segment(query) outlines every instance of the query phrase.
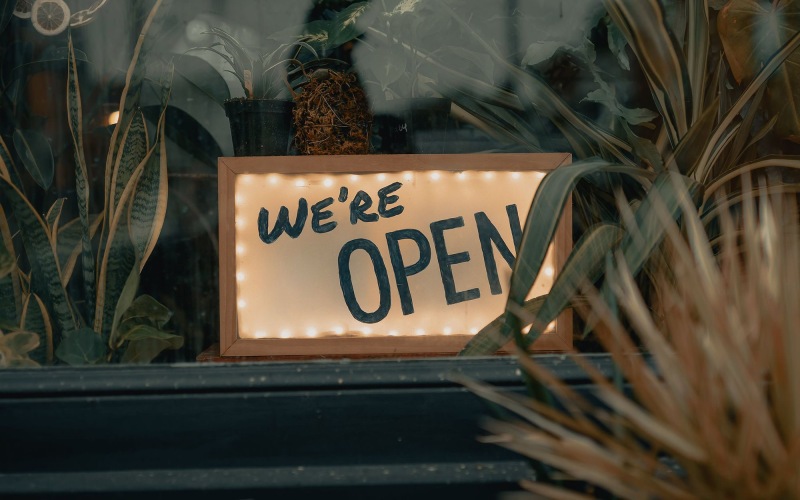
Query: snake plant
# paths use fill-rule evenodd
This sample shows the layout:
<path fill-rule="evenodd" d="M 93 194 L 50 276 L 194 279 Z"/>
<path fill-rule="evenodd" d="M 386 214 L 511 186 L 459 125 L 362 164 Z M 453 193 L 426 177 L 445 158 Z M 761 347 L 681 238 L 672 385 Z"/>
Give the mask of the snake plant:
<path fill-rule="evenodd" d="M 0 330 L 38 333 L 40 343 L 29 357 L 40 363 L 90 364 L 115 361 L 130 362 L 149 362 L 164 349 L 181 347 L 184 339 L 163 329 L 172 312 L 151 297 L 137 294 L 141 272 L 155 246 L 165 218 L 167 199 L 167 163 L 165 133 L 165 112 L 169 95 L 171 72 L 166 72 L 162 81 L 161 109 L 152 144 L 139 103 L 147 56 L 154 43 L 148 32 L 159 27 L 163 18 L 156 13 L 164 0 L 157 0 L 142 29 L 129 66 L 119 106 L 119 119 L 113 131 L 105 165 L 103 199 L 94 201 L 84 148 L 82 105 L 75 52 L 70 36 L 66 96 L 68 123 L 73 150 L 76 188 L 76 200 L 60 199 L 42 216 L 12 172 L 16 171 L 8 146 L 0 138 L 0 189 L 9 211 L 0 211 L 0 234 L 3 248 L 13 262 L 0 277 Z M 63 224 L 61 217 L 65 203 L 75 203 L 79 217 Z"/>

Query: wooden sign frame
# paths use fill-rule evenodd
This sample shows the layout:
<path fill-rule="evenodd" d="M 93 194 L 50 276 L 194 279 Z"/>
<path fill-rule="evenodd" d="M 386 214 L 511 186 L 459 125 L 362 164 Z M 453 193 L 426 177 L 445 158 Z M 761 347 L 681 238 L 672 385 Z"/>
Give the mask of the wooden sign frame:
<path fill-rule="evenodd" d="M 473 171 L 496 172 L 533 171 L 544 173 L 571 162 L 571 155 L 564 153 L 540 154 L 399 155 L 331 156 L 219 157 L 218 168 L 219 220 L 220 354 L 224 357 L 256 356 L 269 358 L 320 357 L 363 357 L 452 355 L 457 353 L 473 335 L 458 331 L 448 335 L 402 336 L 388 336 L 381 334 L 360 337 L 347 335 L 312 338 L 243 338 L 238 331 L 237 289 L 235 207 L 237 176 L 252 174 L 364 174 L 412 172 L 468 172 Z M 572 322 L 570 312 L 564 312 L 555 322 L 554 331 L 544 334 L 532 346 L 534 351 L 564 351 L 572 347 Z M 568 201 L 553 242 L 553 260 L 556 271 L 562 267 L 572 247 L 571 230 L 572 222 L 571 205 Z"/>

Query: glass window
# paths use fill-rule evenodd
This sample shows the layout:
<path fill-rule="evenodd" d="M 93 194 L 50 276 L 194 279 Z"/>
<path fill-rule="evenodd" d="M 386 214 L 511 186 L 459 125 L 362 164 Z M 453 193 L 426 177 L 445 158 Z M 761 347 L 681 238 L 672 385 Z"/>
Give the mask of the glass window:
<path fill-rule="evenodd" d="M 191 361 L 219 341 L 220 323 L 220 216 L 218 204 L 218 157 L 259 155 L 529 153 L 560 152 L 643 170 L 639 177 L 601 168 L 576 180 L 571 230 L 576 241 L 598 221 L 619 220 L 615 195 L 641 200 L 654 176 L 684 160 L 689 147 L 706 155 L 710 167 L 698 178 L 696 163 L 676 167 L 708 188 L 726 180 L 720 157 L 693 146 L 717 139 L 693 131 L 714 129 L 732 108 L 754 133 L 723 144 L 738 148 L 740 162 L 771 154 L 790 154 L 796 151 L 797 124 L 787 114 L 746 114 L 747 104 L 736 107 L 760 68 L 788 37 L 758 48 L 759 65 L 753 68 L 745 44 L 730 34 L 729 23 L 738 12 L 720 9 L 724 2 L 641 2 L 640 24 L 626 25 L 626 14 L 596 1 L 510 0 L 498 3 L 473 0 L 305 0 L 281 1 L 231 0 L 117 1 L 98 0 L 5 1 L 0 16 L 0 207 L 0 354 L 7 365 Z M 771 112 L 783 90 L 773 85 L 758 104 Z M 293 105 L 265 104 L 255 98 L 294 101 Z M 770 171 L 788 183 L 797 180 L 784 172 Z M 652 44 L 631 44 L 635 36 L 646 36 Z M 274 119 L 255 113 L 268 108 Z"/>

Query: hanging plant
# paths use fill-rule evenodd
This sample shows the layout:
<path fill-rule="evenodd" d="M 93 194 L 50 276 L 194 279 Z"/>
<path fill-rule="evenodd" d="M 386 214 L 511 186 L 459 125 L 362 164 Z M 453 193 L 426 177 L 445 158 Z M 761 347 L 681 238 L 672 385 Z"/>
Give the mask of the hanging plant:
<path fill-rule="evenodd" d="M 372 117 L 366 95 L 359 85 L 355 74 L 324 70 L 313 77 L 295 97 L 294 121 L 295 125 L 295 146 L 300 154 L 309 155 L 334 155 L 367 154 L 369 151 Z"/>

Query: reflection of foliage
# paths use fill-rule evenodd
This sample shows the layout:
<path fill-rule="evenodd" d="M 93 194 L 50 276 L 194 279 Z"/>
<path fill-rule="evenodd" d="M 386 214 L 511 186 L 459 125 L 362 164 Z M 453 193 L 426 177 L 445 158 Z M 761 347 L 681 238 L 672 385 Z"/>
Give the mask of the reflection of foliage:
<path fill-rule="evenodd" d="M 567 473 L 567 477 L 604 490 L 618 498 L 800 498 L 800 474 L 796 456 L 799 439 L 800 373 L 796 360 L 800 354 L 800 308 L 800 225 L 794 196 L 783 197 L 780 189 L 771 196 L 766 189 L 760 198 L 746 195 L 738 216 L 722 210 L 718 220 L 725 229 L 721 238 L 705 235 L 703 223 L 686 191 L 681 193 L 684 234 L 663 205 L 656 209 L 668 233 L 665 258 L 657 269 L 658 299 L 653 308 L 645 302 L 622 255 L 618 256 L 608 277 L 614 297 L 650 354 L 649 359 L 637 355 L 638 348 L 621 321 L 596 294 L 588 293 L 594 314 L 599 317 L 597 335 L 631 388 L 624 392 L 578 355 L 574 357 L 596 387 L 597 399 L 590 400 L 523 353 L 519 359 L 529 376 L 546 382 L 563 409 L 552 408 L 528 398 L 501 393 L 479 383 L 467 382 L 477 393 L 509 410 L 517 419 L 489 423 L 490 436 L 486 439 Z M 590 498 L 538 480 L 522 484 L 541 498 Z"/>
<path fill-rule="evenodd" d="M 546 177 L 536 194 L 527 222 L 528 231 L 523 235 L 511 284 L 507 311 L 501 319 L 481 331 L 466 348 L 465 353 L 490 353 L 506 343 L 516 331 L 522 342 L 519 319 L 510 312 L 524 306 L 539 313 L 524 341 L 526 345 L 535 340 L 549 323 L 576 298 L 579 280 L 601 281 L 608 254 L 620 251 L 634 275 L 641 273 L 665 234 L 654 213 L 654 197 L 661 199 L 675 219 L 679 217 L 676 185 L 688 188 L 705 223 L 713 219 L 716 192 L 743 176 L 772 170 L 790 180 L 789 171 L 800 168 L 800 158 L 783 154 L 779 141 L 788 135 L 774 125 L 778 119 L 764 97 L 771 76 L 800 44 L 800 35 L 786 36 L 776 41 L 766 59 L 760 53 L 758 71 L 740 86 L 726 80 L 726 63 L 712 27 L 716 14 L 703 0 L 678 3 L 672 9 L 686 9 L 672 19 L 658 0 L 604 0 L 608 16 L 627 44 L 627 51 L 635 57 L 630 66 L 639 70 L 650 94 L 650 105 L 658 113 L 651 130 L 636 125 L 653 117 L 619 106 L 611 123 L 599 123 L 581 115 L 532 68 L 515 65 L 456 8 L 450 0 L 436 0 L 442 15 L 457 21 L 461 32 L 504 73 L 509 83 L 498 86 L 459 71 L 437 53 L 414 52 L 425 64 L 458 82 L 458 87 L 436 87 L 476 120 L 514 144 L 533 151 L 546 149 L 538 137 L 544 119 L 550 122 L 561 138 L 554 143 L 566 143 L 581 161 L 558 169 Z M 527 296 L 539 271 L 562 210 L 570 196 L 574 204 L 573 212 L 585 231 L 548 295 L 526 304 Z M 600 92 L 589 95 L 614 110 L 613 87 L 594 76 Z M 788 3 L 774 1 L 771 13 L 789 22 Z M 614 200 L 620 191 L 629 196 L 631 203 L 618 208 Z M 785 93 L 783 99 L 797 113 L 796 103 Z M 745 49 L 758 54 L 755 37 Z M 787 181 L 785 189 L 795 192 L 798 184 Z M 602 294 L 611 296 L 606 286 Z"/>
<path fill-rule="evenodd" d="M 83 116 L 76 54 L 69 39 L 66 95 L 68 122 L 74 153 L 78 218 L 62 225 L 60 220 L 66 199 L 58 199 L 43 218 L 16 177 L 14 163 L 6 144 L 0 140 L 0 186 L 11 212 L 0 212 L 0 233 L 4 249 L 15 263 L 5 276 L 0 275 L 0 321 L 41 335 L 41 346 L 31 354 L 39 362 L 53 362 L 55 357 L 70 364 L 112 361 L 150 361 L 164 348 L 181 346 L 182 338 L 161 331 L 170 313 L 154 307 L 149 296 L 136 297 L 140 274 L 154 247 L 164 220 L 167 198 L 165 126 L 164 119 L 170 84 L 164 80 L 155 140 L 152 144 L 139 103 L 141 87 L 145 77 L 145 58 L 155 41 L 147 32 L 162 21 L 156 13 L 161 4 L 158 0 L 145 23 L 129 67 L 119 109 L 120 116 L 111 138 L 106 166 L 102 207 L 99 213 L 92 213 L 91 185 L 84 149 Z M 34 180 L 44 188 L 47 184 L 41 156 L 31 153 L 32 135 L 14 134 L 14 145 Z M 149 328 L 133 328 L 141 324 Z"/>

